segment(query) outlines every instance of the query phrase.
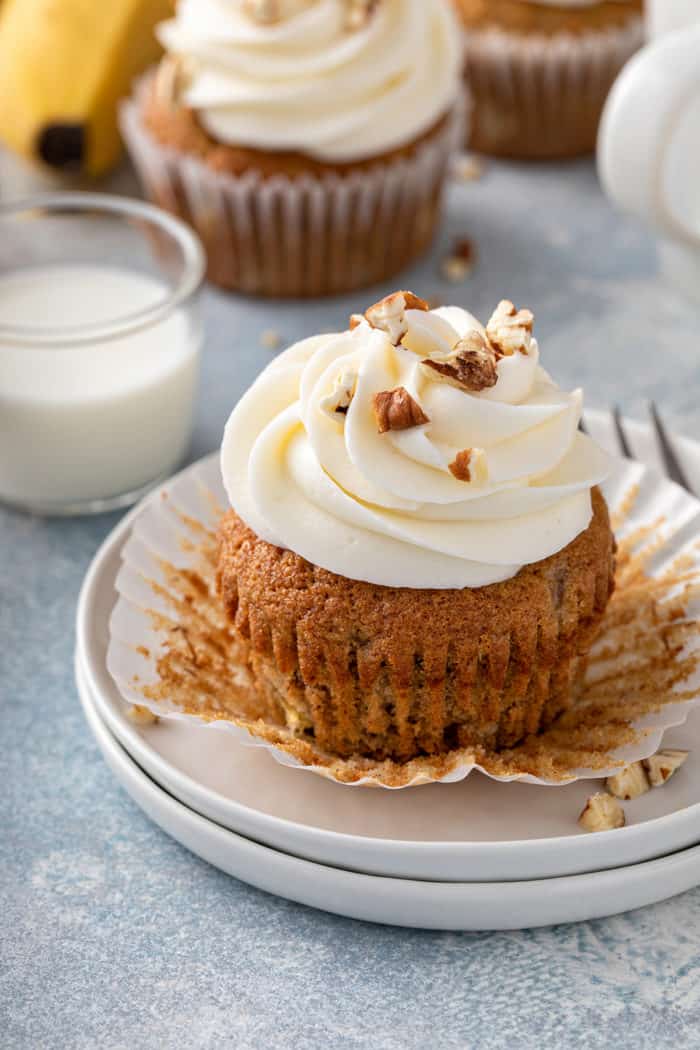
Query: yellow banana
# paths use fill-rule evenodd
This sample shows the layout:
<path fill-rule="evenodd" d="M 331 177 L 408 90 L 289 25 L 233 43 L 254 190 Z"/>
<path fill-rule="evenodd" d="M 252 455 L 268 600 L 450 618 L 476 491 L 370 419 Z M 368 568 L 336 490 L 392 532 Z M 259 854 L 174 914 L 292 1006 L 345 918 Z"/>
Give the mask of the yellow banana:
<path fill-rule="evenodd" d="M 121 146 L 117 123 L 118 100 L 128 93 L 133 78 L 155 61 L 160 50 L 153 32 L 155 24 L 172 13 L 173 0 L 5 0 L 0 5 L 0 139 L 17 152 L 55 168 L 74 168 L 95 176 L 107 171 L 119 158 Z"/>

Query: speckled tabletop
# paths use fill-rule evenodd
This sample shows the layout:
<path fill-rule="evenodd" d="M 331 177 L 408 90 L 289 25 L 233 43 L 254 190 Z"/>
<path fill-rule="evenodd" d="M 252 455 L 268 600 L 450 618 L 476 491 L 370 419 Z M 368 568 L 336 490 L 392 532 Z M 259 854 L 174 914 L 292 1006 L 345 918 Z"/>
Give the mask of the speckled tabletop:
<path fill-rule="evenodd" d="M 700 889 L 658 906 L 610 920 L 525 932 L 468 935 L 408 931 L 343 920 L 279 900 L 232 880 L 197 859 L 151 824 L 119 786 L 103 762 L 82 716 L 73 680 L 73 620 L 80 582 L 97 546 L 118 519 L 115 515 L 71 521 L 47 521 L 0 511 L 0 1048 L 273 1050 L 342 1047 L 351 1050 L 409 1050 L 423 1046 L 464 1050 L 700 1047 Z M 401 277 L 401 286 L 460 302 L 484 316 L 503 293 L 534 309 L 547 365 L 564 384 L 584 384 L 591 406 L 618 401 L 632 414 L 642 415 L 646 398 L 655 397 L 676 429 L 700 438 L 697 312 L 658 279 L 653 243 L 646 233 L 614 213 L 602 197 L 590 162 L 544 168 L 492 165 L 480 181 L 451 186 L 443 234 L 430 259 Z M 271 355 L 259 342 L 262 329 L 276 329 L 286 341 L 342 323 L 352 309 L 375 294 L 314 304 L 263 304 L 208 291 L 205 300 L 208 335 L 192 459 L 214 448 L 234 401 Z M 451 235 L 467 233 L 478 247 L 479 264 L 468 284 L 451 289 L 440 280 L 438 263 Z M 40 179 L 0 157 L 0 195 L 5 199 L 33 188 Z M 107 188 L 136 192 L 132 177 L 123 171 Z"/>

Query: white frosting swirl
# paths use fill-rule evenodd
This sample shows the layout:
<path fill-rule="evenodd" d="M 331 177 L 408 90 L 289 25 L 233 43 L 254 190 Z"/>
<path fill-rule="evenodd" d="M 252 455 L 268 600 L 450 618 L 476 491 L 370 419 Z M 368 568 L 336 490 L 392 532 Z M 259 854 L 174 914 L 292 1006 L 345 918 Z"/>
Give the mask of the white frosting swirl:
<path fill-rule="evenodd" d="M 234 409 L 226 428 L 222 448 L 222 473 L 229 499 L 240 517 L 261 537 L 339 575 L 383 585 L 422 588 L 479 587 L 512 577 L 525 565 L 546 558 L 563 548 L 588 526 L 592 515 L 590 488 L 607 477 L 609 458 L 577 428 L 582 408 L 582 392 L 563 393 L 539 365 L 539 351 L 534 338 L 528 351 L 499 359 L 497 385 L 476 395 L 430 378 L 420 364 L 426 354 L 394 346 L 385 334 L 363 322 L 355 331 L 309 338 L 283 352 L 260 376 Z M 428 313 L 409 309 L 407 344 L 445 350 L 471 330 L 485 331 L 472 314 L 451 306 Z M 379 434 L 373 407 L 374 394 L 404 386 L 421 406 L 431 422 L 405 430 Z M 482 483 L 458 481 L 448 469 L 458 450 L 482 448 L 489 477 Z M 330 414 L 321 406 L 342 375 L 357 375 L 357 385 L 346 415 Z"/>
<path fill-rule="evenodd" d="M 271 23 L 257 22 L 245 13 L 244 0 L 179 0 L 176 17 L 160 26 L 159 36 L 167 51 L 185 57 L 190 75 L 183 101 L 196 111 L 204 128 L 221 143 L 264 149 L 300 151 L 324 162 L 347 162 L 378 155 L 406 145 L 430 129 L 453 106 L 461 87 L 461 40 L 449 0 L 381 0 L 361 29 L 349 30 L 347 0 L 286 0 L 281 9 L 283 18 Z"/>

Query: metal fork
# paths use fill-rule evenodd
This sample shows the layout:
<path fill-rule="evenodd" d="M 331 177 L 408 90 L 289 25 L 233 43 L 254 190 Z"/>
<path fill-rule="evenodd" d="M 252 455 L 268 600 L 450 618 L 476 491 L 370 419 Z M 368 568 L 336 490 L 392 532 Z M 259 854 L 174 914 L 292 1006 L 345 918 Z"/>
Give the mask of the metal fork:
<path fill-rule="evenodd" d="M 667 429 L 660 416 L 656 404 L 652 401 L 649 405 L 649 410 L 656 437 L 658 447 L 667 477 L 694 495 L 694 490 L 681 464 L 677 454 L 670 439 Z M 625 431 L 622 414 L 619 406 L 615 405 L 612 410 L 612 414 L 616 435 L 623 455 L 629 458 L 635 458 Z M 581 428 L 584 433 L 588 432 L 585 422 L 582 418 Z"/>

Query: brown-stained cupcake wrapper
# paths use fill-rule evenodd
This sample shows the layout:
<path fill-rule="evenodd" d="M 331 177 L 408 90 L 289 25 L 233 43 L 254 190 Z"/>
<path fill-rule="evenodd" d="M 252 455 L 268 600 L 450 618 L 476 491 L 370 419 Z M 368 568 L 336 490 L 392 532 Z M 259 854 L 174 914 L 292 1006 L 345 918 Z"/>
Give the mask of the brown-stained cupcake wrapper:
<path fill-rule="evenodd" d="M 581 695 L 553 725 L 510 749 L 462 748 L 401 763 L 358 757 L 344 759 L 323 751 L 313 739 L 266 706 L 252 688 L 216 587 L 215 529 L 225 503 L 217 455 L 193 465 L 153 495 L 135 520 L 116 582 L 119 598 L 111 618 L 107 665 L 125 701 L 147 707 L 162 718 L 182 720 L 193 726 L 210 725 L 244 743 L 265 747 L 279 763 L 303 768 L 341 783 L 396 788 L 430 782 L 462 780 L 475 769 L 497 780 L 558 784 L 606 775 L 620 765 L 647 757 L 658 749 L 666 727 L 681 724 L 700 701 L 700 555 L 697 530 L 689 530 L 687 523 L 696 519 L 697 502 L 647 468 L 624 462 L 605 489 L 619 542 L 617 589 L 606 613 L 600 637 L 593 647 Z"/>
<path fill-rule="evenodd" d="M 420 146 L 412 156 L 341 176 L 264 177 L 252 170 L 240 176 L 217 173 L 199 159 L 160 144 L 142 124 L 140 99 L 148 81 L 141 81 L 133 98 L 123 104 L 120 116 L 123 138 L 150 199 L 189 222 L 198 232 L 207 250 L 209 278 L 218 285 L 246 293 L 277 297 L 306 297 L 341 293 L 380 282 L 406 267 L 430 244 L 439 216 L 442 192 L 451 155 L 459 147 L 464 135 L 464 104 L 458 104 L 444 126 Z"/>
<path fill-rule="evenodd" d="M 628 24 L 605 31 L 578 35 L 518 35 L 499 29 L 465 32 L 465 74 L 474 99 L 474 112 L 469 143 L 472 149 L 498 155 L 527 158 L 554 158 L 590 152 L 594 149 L 600 116 L 609 91 L 621 68 L 644 41 L 643 19 L 635 17 Z"/>

